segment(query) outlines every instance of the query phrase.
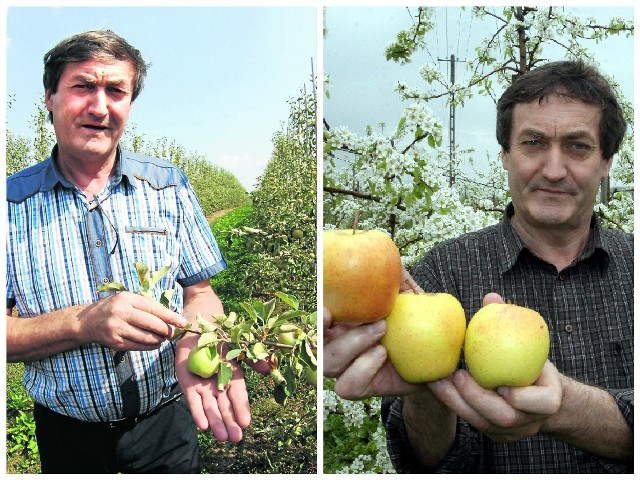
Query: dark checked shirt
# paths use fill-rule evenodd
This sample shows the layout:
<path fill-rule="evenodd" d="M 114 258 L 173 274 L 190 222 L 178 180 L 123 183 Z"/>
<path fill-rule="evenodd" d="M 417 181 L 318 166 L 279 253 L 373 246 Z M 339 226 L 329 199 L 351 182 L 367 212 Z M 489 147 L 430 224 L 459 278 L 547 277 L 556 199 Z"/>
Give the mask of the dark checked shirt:
<path fill-rule="evenodd" d="M 468 319 L 481 307 L 484 294 L 497 291 L 505 300 L 537 310 L 547 321 L 551 338 L 550 359 L 560 372 L 577 380 L 603 388 L 613 397 L 628 424 L 633 427 L 633 236 L 601 228 L 595 216 L 592 220 L 589 240 L 583 252 L 571 265 L 559 272 L 555 267 L 534 255 L 516 234 L 509 222 L 514 208 L 510 204 L 501 223 L 444 243 L 429 252 L 412 271 L 412 275 L 425 291 L 442 291 L 451 293 L 461 301 Z M 437 468 L 436 472 L 533 473 L 596 473 L 631 472 L 632 467 L 597 456 L 542 434 L 513 443 L 494 442 L 459 418 L 453 447 Z M 382 416 L 387 428 L 387 447 L 394 466 L 401 473 L 413 473 L 418 471 L 402 418 L 402 398 L 383 398 Z"/>
<path fill-rule="evenodd" d="M 183 288 L 207 279 L 224 269 L 226 265 L 190 184 L 182 171 L 165 161 L 119 150 L 115 173 L 97 199 L 89 199 L 61 175 L 55 160 L 57 151 L 55 147 L 51 158 L 7 178 L 7 307 L 16 306 L 20 317 L 33 317 L 70 306 L 92 303 L 99 299 L 98 284 L 118 281 L 131 291 L 140 291 L 134 262 L 146 263 L 152 273 L 170 265 L 170 271 L 151 291 L 158 300 L 164 290 L 174 289 L 170 308 L 178 312 L 183 309 Z M 85 421 L 111 421 L 124 417 L 123 402 L 113 352 L 95 343 L 85 345 L 25 364 L 24 384 L 35 401 L 59 413 Z M 175 342 L 165 341 L 157 350 L 130 352 L 139 401 L 138 414 L 147 413 L 166 399 L 177 382 L 175 370 Z"/>

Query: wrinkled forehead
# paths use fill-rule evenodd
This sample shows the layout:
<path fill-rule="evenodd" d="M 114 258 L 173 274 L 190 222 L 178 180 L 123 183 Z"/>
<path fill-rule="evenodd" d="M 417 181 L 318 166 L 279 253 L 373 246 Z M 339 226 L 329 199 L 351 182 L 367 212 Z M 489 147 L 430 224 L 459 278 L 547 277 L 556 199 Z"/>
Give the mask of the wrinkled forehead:
<path fill-rule="evenodd" d="M 112 59 L 108 60 L 102 59 L 89 59 L 87 60 L 67 63 L 62 71 L 61 82 L 76 81 L 83 81 L 93 83 L 102 83 L 106 84 L 117 83 L 132 86 L 134 78 L 134 68 L 131 62 L 126 60 L 118 60 Z"/>

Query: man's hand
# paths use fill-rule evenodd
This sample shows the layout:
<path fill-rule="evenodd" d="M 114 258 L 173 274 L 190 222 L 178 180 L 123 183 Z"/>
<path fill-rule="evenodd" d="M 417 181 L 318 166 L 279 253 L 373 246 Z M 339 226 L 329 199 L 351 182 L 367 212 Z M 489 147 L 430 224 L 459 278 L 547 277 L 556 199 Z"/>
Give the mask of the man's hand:
<path fill-rule="evenodd" d="M 562 398 L 562 389 L 560 375 L 551 362 L 547 361 L 539 378 L 534 385 L 526 387 L 499 387 L 496 391 L 488 390 L 478 385 L 467 371 L 459 370 L 449 377 L 429 384 L 429 388 L 438 399 L 457 415 L 495 441 L 506 442 L 514 442 L 537 434 L 544 425 L 546 420 L 560 409 Z"/>
<path fill-rule="evenodd" d="M 511 387 L 501 386 L 495 391 L 486 389 L 477 384 L 468 371 L 458 370 L 448 378 L 429 384 L 429 388 L 440 401 L 456 414 L 495 441 L 512 442 L 535 435 L 540 431 L 548 418 L 559 411 L 563 394 L 561 376 L 553 364 L 547 360 L 539 378 L 531 387 Z M 497 293 L 489 293 L 483 300 L 483 306 L 492 303 L 505 303 Z"/>
<path fill-rule="evenodd" d="M 187 365 L 189 351 L 198 344 L 198 335 L 187 335 L 178 341 L 176 356 L 176 371 L 180 385 L 186 397 L 193 418 L 198 428 L 204 431 L 210 428 L 212 432 L 219 441 L 231 441 L 235 443 L 239 442 L 243 435 L 242 431 L 250 424 L 250 409 L 248 396 L 242 370 L 235 360 L 231 362 L 233 371 L 230 383 L 222 392 L 217 389 L 217 376 L 204 379 L 190 372 Z"/>
<path fill-rule="evenodd" d="M 163 306 L 154 300 L 128 292 L 120 292 L 86 306 L 79 315 L 79 327 L 82 343 L 90 343 L 94 342 L 116 350 L 152 350 L 158 348 L 160 344 L 172 336 L 175 327 L 184 327 L 187 322 L 185 318 Z"/>
<path fill-rule="evenodd" d="M 323 328 L 324 336 L 323 356 L 324 376 L 336 377 L 335 392 L 341 397 L 353 400 L 375 396 L 398 395 L 403 395 L 419 391 L 422 387 L 405 382 L 398 374 L 388 359 L 386 349 L 379 343 L 386 330 L 386 324 L 384 320 L 373 323 L 365 324 L 333 323 L 330 310 L 324 308 Z M 411 291 L 405 280 L 415 283 L 405 269 L 399 291 Z"/>

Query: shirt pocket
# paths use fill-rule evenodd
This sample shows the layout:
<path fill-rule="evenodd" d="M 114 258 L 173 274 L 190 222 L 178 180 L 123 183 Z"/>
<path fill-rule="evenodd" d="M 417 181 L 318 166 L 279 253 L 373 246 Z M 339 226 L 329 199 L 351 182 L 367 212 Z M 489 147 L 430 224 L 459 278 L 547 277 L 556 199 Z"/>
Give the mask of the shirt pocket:
<path fill-rule="evenodd" d="M 609 388 L 618 389 L 628 388 L 633 386 L 634 376 L 634 351 L 633 338 L 619 338 L 613 339 L 609 342 L 609 355 L 612 360 L 607 366 Z"/>
<path fill-rule="evenodd" d="M 179 248 L 174 231 L 169 224 L 160 219 L 156 219 L 145 223 L 125 226 L 124 233 L 126 249 L 131 265 L 135 262 L 142 262 L 153 272 L 169 265 L 173 271 L 176 269 L 179 263 Z"/>

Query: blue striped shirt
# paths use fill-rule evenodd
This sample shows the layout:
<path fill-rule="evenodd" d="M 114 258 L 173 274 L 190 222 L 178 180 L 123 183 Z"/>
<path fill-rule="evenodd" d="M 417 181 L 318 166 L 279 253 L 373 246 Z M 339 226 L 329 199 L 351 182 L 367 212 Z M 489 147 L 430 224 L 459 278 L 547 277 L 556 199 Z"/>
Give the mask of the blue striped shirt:
<path fill-rule="evenodd" d="M 61 175 L 54 160 L 57 156 L 57 146 L 50 158 L 7 178 L 7 307 L 16 306 L 21 317 L 32 317 L 76 305 L 92 303 L 100 299 L 97 287 L 100 283 L 113 281 L 123 283 L 130 291 L 139 291 L 139 285 L 134 262 L 144 262 L 152 272 L 170 265 L 170 271 L 154 288 L 153 293 L 157 299 L 165 289 L 175 289 L 170 306 L 173 311 L 183 312 L 183 288 L 207 279 L 224 269 L 226 265 L 193 190 L 184 173 L 169 162 L 119 150 L 115 172 L 103 191 L 93 199 L 89 199 Z M 122 418 L 122 400 L 111 349 L 97 344 L 88 344 L 40 360 L 25 363 L 24 385 L 35 401 L 59 413 L 86 421 L 106 421 Z M 159 404 L 177 381 L 174 362 L 175 342 L 166 341 L 157 350 L 131 352 L 140 398 L 140 414 L 144 414 Z"/>

